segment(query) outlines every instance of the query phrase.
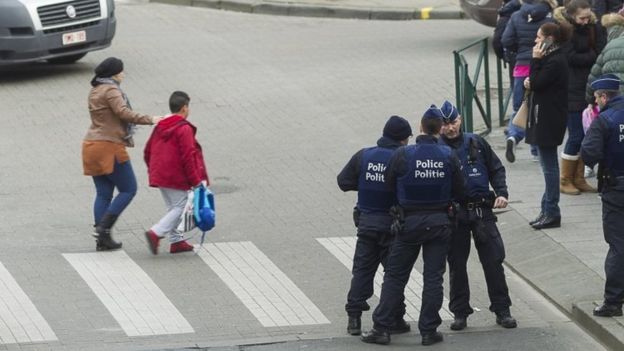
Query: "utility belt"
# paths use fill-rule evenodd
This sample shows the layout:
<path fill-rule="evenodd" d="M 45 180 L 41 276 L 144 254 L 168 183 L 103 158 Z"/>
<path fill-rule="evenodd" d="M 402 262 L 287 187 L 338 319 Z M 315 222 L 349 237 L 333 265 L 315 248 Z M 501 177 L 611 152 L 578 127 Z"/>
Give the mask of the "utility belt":
<path fill-rule="evenodd" d="M 455 217 L 456 208 L 455 204 L 449 203 L 448 205 L 442 206 L 416 206 L 404 207 L 397 205 L 391 207 L 389 212 L 393 219 L 393 222 L 391 226 L 391 232 L 393 235 L 397 235 L 404 229 L 405 218 L 410 217 L 408 216 L 419 214 L 425 214 L 444 213 L 448 214 L 453 221 Z"/>
<path fill-rule="evenodd" d="M 465 202 L 461 203 L 461 207 L 465 208 L 465 209 L 470 211 L 483 208 L 489 208 L 489 209 L 493 208 L 495 200 L 495 195 L 492 191 L 485 196 L 478 197 L 472 198 L 468 198 Z"/>
<path fill-rule="evenodd" d="M 448 212 L 449 206 L 447 205 L 445 206 L 412 206 L 403 208 L 402 207 L 404 216 L 407 217 L 417 214 L 443 213 L 444 213 Z"/>

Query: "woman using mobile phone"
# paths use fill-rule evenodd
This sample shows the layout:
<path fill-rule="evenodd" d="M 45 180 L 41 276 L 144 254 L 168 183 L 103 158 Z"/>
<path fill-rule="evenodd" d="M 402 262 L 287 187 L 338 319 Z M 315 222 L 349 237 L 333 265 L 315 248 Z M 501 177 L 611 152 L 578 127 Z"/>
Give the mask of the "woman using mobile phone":
<path fill-rule="evenodd" d="M 561 215 L 559 205 L 559 169 L 557 147 L 562 144 L 566 128 L 568 109 L 568 60 L 561 48 L 568 40 L 572 29 L 565 24 L 547 23 L 540 26 L 535 39 L 530 66 L 530 75 L 524 82 L 525 88 L 530 90 L 529 101 L 529 117 L 527 121 L 526 136 L 526 143 L 537 145 L 539 152 L 539 160 L 544 175 L 545 189 L 541 203 L 541 211 L 537 218 L 529 223 L 536 229 L 560 227 Z"/>

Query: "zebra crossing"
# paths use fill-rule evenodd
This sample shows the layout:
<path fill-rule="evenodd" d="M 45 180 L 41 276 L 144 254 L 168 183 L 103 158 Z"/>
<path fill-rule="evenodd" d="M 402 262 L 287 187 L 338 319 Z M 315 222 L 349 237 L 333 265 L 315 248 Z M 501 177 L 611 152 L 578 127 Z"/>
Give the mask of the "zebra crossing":
<path fill-rule="evenodd" d="M 66 253 L 61 255 L 102 304 L 128 337 L 143 337 L 195 333 L 194 328 L 154 281 L 124 250 L 110 252 Z M 202 262 L 208 266 L 263 328 L 324 325 L 333 323 L 326 316 L 318 306 L 265 254 L 250 241 L 205 244 L 197 253 Z M 0 261 L 0 344 L 16 344 L 60 341 L 52 328 L 11 274 Z M 355 237 L 317 238 L 318 250 L 325 250 L 335 257 L 346 269 L 350 270 L 356 241 Z M 406 320 L 416 320 L 419 312 L 422 287 L 422 275 L 414 269 L 405 293 L 407 309 Z M 383 277 L 380 269 L 375 279 L 375 292 L 378 297 Z M 441 313 L 442 319 L 451 319 L 450 313 L 444 309 Z"/>

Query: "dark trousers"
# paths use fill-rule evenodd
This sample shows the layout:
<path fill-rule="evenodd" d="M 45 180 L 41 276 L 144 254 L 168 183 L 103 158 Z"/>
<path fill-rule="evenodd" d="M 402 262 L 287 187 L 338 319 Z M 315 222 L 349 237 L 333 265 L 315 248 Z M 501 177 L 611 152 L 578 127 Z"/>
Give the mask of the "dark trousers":
<path fill-rule="evenodd" d="M 422 302 L 418 326 L 421 334 L 433 333 L 441 323 L 439 312 L 443 302 L 443 276 L 445 271 L 448 248 L 451 231 L 448 225 L 413 231 L 405 231 L 399 234 L 392 244 L 386 267 L 379 304 L 373 314 L 374 329 L 388 331 L 396 319 L 396 311 L 404 300 L 404 289 L 409 279 L 410 274 L 422 246 L 423 254 L 423 283 Z"/>
<path fill-rule="evenodd" d="M 348 294 L 345 309 L 350 316 L 361 316 L 362 312 L 370 309 L 367 300 L 374 294 L 374 278 L 380 264 L 385 268 L 392 237 L 389 232 L 371 231 L 359 231 L 353 261 L 351 286 Z M 402 317 L 405 310 L 403 306 L 403 312 L 399 315 Z"/>
<path fill-rule="evenodd" d="M 469 303 L 470 295 L 469 283 L 467 271 L 467 263 L 471 246 L 471 236 L 474 237 L 475 244 L 485 276 L 490 302 L 490 311 L 497 312 L 508 310 L 511 304 L 502 263 L 505 257 L 504 245 L 491 210 L 482 208 L 483 218 L 476 217 L 475 211 L 469 211 L 469 221 L 460 221 L 452 236 L 448 257 L 450 282 L 450 299 L 449 308 L 455 316 L 468 316 L 474 312 Z"/>
<path fill-rule="evenodd" d="M 621 306 L 624 300 L 624 200 L 624 190 L 612 190 L 602 194 L 603 230 L 605 241 L 608 243 L 609 247 L 605 262 L 606 284 L 605 283 L 604 303 L 612 305 L 617 305 Z"/>

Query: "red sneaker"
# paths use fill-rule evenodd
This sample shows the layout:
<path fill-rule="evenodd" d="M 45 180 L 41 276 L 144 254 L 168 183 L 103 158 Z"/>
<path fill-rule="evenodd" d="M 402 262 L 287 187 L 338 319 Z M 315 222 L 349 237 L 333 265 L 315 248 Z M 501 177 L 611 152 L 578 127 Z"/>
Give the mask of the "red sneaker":
<path fill-rule="evenodd" d="M 176 253 L 192 251 L 194 250 L 194 246 L 187 243 L 187 241 L 179 241 L 181 242 L 172 243 L 170 247 L 170 253 L 174 254 Z"/>
<path fill-rule="evenodd" d="M 155 255 L 159 252 L 158 251 L 159 242 L 161 238 L 155 233 L 151 230 L 148 231 L 144 233 L 147 240 L 148 247 L 151 253 Z"/>

